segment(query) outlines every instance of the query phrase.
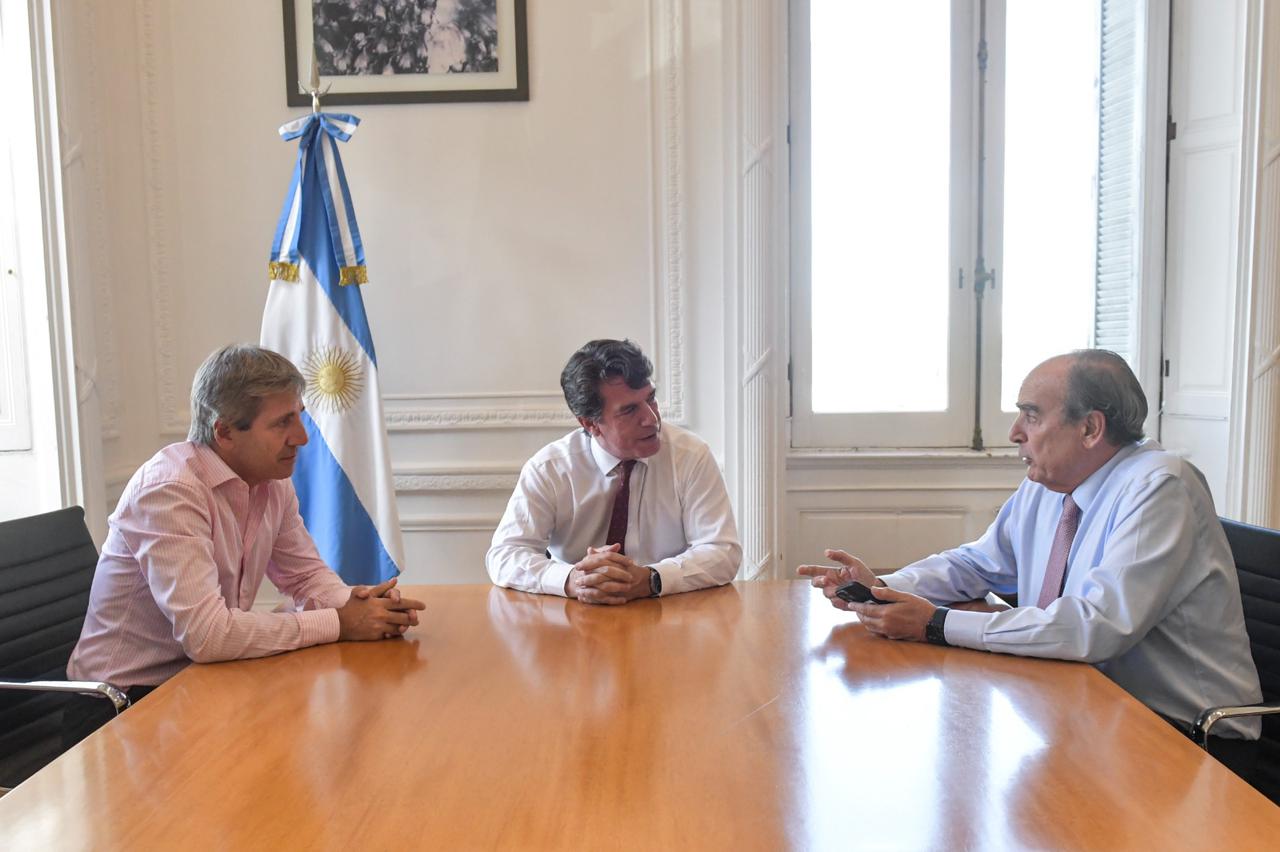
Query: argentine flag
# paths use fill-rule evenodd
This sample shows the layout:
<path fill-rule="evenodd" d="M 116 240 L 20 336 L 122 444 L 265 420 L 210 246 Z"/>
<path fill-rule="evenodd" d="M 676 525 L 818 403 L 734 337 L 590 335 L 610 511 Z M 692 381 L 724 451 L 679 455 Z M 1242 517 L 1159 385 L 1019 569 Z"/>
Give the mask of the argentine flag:
<path fill-rule="evenodd" d="M 274 239 L 269 267 L 270 282 L 261 332 L 261 344 L 288 357 L 306 377 L 304 422 L 310 442 L 300 450 L 293 477 L 303 519 L 323 559 L 349 584 L 376 584 L 397 575 L 403 563 L 403 549 L 378 380 L 376 354 L 359 287 L 367 280 L 363 249 L 337 143 L 348 141 L 360 121 L 352 115 L 315 112 L 279 128 L 283 140 L 299 139 L 298 159 Z"/>

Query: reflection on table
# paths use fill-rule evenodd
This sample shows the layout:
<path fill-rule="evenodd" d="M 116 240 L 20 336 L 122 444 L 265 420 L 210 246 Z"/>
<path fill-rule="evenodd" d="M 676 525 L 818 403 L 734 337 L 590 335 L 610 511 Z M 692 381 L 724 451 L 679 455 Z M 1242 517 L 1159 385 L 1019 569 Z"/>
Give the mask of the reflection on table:
<path fill-rule="evenodd" d="M 604 608 L 484 586 L 420 586 L 407 592 L 428 602 L 423 625 L 402 641 L 331 645 L 257 661 L 191 667 L 0 801 L 0 829 L 7 848 L 512 848 L 1002 848 L 1256 848 L 1280 833 L 1280 811 L 1089 666 L 877 640 L 802 582 L 759 582 Z"/>

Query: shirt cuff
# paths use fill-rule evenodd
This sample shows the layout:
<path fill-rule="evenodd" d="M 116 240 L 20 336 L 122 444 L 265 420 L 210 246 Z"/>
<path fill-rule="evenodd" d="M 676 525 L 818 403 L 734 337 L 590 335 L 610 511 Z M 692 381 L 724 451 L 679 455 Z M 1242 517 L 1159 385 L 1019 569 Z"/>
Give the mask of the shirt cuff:
<path fill-rule="evenodd" d="M 315 645 L 336 642 L 340 635 L 340 622 L 336 609 L 321 609 L 300 612 L 296 613 L 300 629 L 300 647 L 309 647 Z"/>
<path fill-rule="evenodd" d="M 996 613 L 950 609 L 947 614 L 944 624 L 944 634 L 947 644 L 979 650 L 987 650 L 983 637 L 987 626 Z"/>
<path fill-rule="evenodd" d="M 686 591 L 684 573 L 679 563 L 673 560 L 664 560 L 664 561 L 646 566 L 659 574 L 661 581 L 661 597 Z"/>
<path fill-rule="evenodd" d="M 900 576 L 898 571 L 891 574 L 877 575 L 877 579 L 884 583 L 886 586 L 895 590 L 911 594 L 916 594 L 915 589 L 915 584 L 911 579 L 906 576 Z"/>
<path fill-rule="evenodd" d="M 566 597 L 565 588 L 566 581 L 573 568 L 570 564 L 553 560 L 542 574 L 541 579 L 541 594 L 551 594 Z"/>

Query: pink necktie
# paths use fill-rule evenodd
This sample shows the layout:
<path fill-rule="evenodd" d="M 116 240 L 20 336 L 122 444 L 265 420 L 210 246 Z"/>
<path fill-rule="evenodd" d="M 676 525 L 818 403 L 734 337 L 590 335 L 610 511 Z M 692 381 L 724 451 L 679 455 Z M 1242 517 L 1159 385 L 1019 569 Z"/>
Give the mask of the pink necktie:
<path fill-rule="evenodd" d="M 1039 608 L 1044 609 L 1062 594 L 1068 558 L 1073 540 L 1078 527 L 1080 510 L 1070 495 L 1064 497 L 1062 513 L 1052 545 L 1045 572 L 1043 584 L 1037 604 Z"/>
<path fill-rule="evenodd" d="M 618 467 L 621 468 L 620 483 L 613 506 L 605 546 L 617 543 L 621 545 L 619 553 L 625 553 L 625 541 L 628 524 L 629 502 L 629 479 L 636 460 L 632 459 L 621 462 Z"/>

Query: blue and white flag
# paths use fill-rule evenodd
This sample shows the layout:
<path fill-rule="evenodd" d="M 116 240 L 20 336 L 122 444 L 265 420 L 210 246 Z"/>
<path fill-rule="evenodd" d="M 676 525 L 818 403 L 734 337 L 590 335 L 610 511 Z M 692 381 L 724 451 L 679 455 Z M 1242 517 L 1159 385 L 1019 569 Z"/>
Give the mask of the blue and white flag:
<path fill-rule="evenodd" d="M 304 422 L 310 442 L 300 450 L 293 477 L 303 519 L 323 559 L 349 584 L 375 584 L 397 575 L 403 563 L 403 549 L 380 393 L 375 350 L 359 287 L 367 281 L 363 248 L 337 143 L 349 139 L 360 121 L 352 115 L 315 113 L 283 125 L 279 131 L 284 140 L 300 139 L 297 162 L 274 239 L 269 266 L 270 283 L 261 332 L 261 344 L 288 357 L 306 377 Z"/>

